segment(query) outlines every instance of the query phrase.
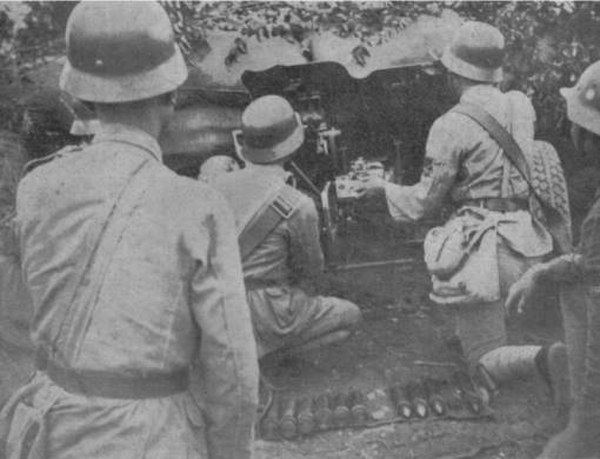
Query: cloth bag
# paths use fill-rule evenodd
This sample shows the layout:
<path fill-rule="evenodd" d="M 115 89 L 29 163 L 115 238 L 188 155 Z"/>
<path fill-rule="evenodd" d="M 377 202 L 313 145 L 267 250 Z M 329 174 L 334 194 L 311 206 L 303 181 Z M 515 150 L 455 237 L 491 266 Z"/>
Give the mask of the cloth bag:
<path fill-rule="evenodd" d="M 433 228 L 427 233 L 424 244 L 424 257 L 433 285 L 430 297 L 435 303 L 445 305 L 488 303 L 500 300 L 500 287 L 497 248 L 497 221 L 490 212 L 483 220 L 463 209 L 443 226 Z"/>

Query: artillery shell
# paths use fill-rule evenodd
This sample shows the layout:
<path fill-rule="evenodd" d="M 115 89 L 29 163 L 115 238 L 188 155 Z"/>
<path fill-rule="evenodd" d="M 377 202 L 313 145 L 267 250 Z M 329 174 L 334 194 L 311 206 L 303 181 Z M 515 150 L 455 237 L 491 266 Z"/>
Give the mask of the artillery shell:
<path fill-rule="evenodd" d="M 422 419 L 427 417 L 429 413 L 428 405 L 424 397 L 424 389 L 420 383 L 412 382 L 407 385 L 405 390 L 408 399 L 412 404 L 414 414 L 418 417 Z"/>
<path fill-rule="evenodd" d="M 352 390 L 349 397 L 349 401 L 351 408 L 351 412 L 352 422 L 356 424 L 361 424 L 367 421 L 368 416 L 368 412 L 366 406 L 366 398 L 364 394 L 359 390 Z"/>
<path fill-rule="evenodd" d="M 499 392 L 498 386 L 489 373 L 481 363 L 475 369 L 473 377 L 475 384 L 480 390 L 481 396 L 485 399 L 486 403 L 491 401 Z"/>
<path fill-rule="evenodd" d="M 281 418 L 279 424 L 279 430 L 282 437 L 286 439 L 291 439 L 295 437 L 297 432 L 297 425 L 295 416 L 296 412 L 296 400 L 290 397 L 282 406 L 282 413 Z"/>
<path fill-rule="evenodd" d="M 464 402 L 462 398 L 460 393 L 460 389 L 456 388 L 454 384 L 447 380 L 440 380 L 439 383 L 439 393 L 440 397 L 444 400 L 445 405 L 448 411 L 455 410 L 461 410 L 464 406 Z"/>
<path fill-rule="evenodd" d="M 315 421 L 318 428 L 322 430 L 328 429 L 332 426 L 333 420 L 332 402 L 330 394 L 325 393 L 318 396 L 315 402 Z"/>
<path fill-rule="evenodd" d="M 395 385 L 391 387 L 390 392 L 391 398 L 395 408 L 397 415 L 405 419 L 410 419 L 413 414 L 411 405 L 405 397 L 404 393 L 402 389 L 399 385 Z"/>
<path fill-rule="evenodd" d="M 297 406 L 298 415 L 297 418 L 297 427 L 300 434 L 306 435 L 310 433 L 314 430 L 315 426 L 314 405 L 314 401 L 310 398 L 304 398 L 300 400 Z"/>
<path fill-rule="evenodd" d="M 278 397 L 275 397 L 269 410 L 261 424 L 261 435 L 263 439 L 268 440 L 275 440 L 279 438 L 279 424 L 280 400 Z"/>
<path fill-rule="evenodd" d="M 427 401 L 431 410 L 435 415 L 439 416 L 443 416 L 446 412 L 446 406 L 445 402 L 443 398 L 439 393 L 440 382 L 429 378 L 424 380 L 424 384 L 425 392 Z"/>
<path fill-rule="evenodd" d="M 351 417 L 351 413 L 349 407 L 349 398 L 347 394 L 341 392 L 336 394 L 334 398 L 334 409 L 333 416 L 335 424 L 339 426 L 346 426 L 349 422 Z"/>
<path fill-rule="evenodd" d="M 483 403 L 478 392 L 469 376 L 463 373 L 455 373 L 455 379 L 460 392 L 460 395 L 467 409 L 474 414 L 480 414 L 483 410 Z"/>

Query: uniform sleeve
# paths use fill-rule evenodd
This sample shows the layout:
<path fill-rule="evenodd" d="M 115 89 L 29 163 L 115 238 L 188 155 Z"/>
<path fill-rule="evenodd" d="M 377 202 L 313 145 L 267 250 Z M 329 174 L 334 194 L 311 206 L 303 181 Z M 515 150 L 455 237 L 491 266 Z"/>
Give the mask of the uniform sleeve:
<path fill-rule="evenodd" d="M 324 258 L 320 244 L 319 217 L 314 202 L 308 198 L 301 200 L 299 207 L 289 220 L 288 225 L 290 233 L 290 266 L 299 279 L 307 279 L 316 278 L 321 275 L 324 269 Z"/>
<path fill-rule="evenodd" d="M 188 242 L 193 254 L 196 247 L 197 268 L 192 283 L 191 306 L 201 334 L 199 361 L 200 387 L 207 425 L 206 436 L 210 459 L 251 458 L 252 454 L 253 431 L 258 399 L 258 362 L 254 337 L 242 279 L 242 273 L 233 217 L 222 197 L 203 196 L 214 202 L 212 208 L 218 210 L 204 218 L 203 227 L 204 231 L 190 228 Z M 194 237 L 209 240 L 208 247 L 199 240 L 194 244 Z"/>
<path fill-rule="evenodd" d="M 403 186 L 391 183 L 387 183 L 385 187 L 388 209 L 393 219 L 404 222 L 413 222 L 419 220 L 433 212 L 441 205 L 455 181 L 460 165 L 461 148 L 457 144 L 456 138 L 461 137 L 453 125 L 451 115 L 445 115 L 434 123 L 430 130 L 426 146 L 426 154 L 422 174 L 419 182 L 411 186 Z"/>

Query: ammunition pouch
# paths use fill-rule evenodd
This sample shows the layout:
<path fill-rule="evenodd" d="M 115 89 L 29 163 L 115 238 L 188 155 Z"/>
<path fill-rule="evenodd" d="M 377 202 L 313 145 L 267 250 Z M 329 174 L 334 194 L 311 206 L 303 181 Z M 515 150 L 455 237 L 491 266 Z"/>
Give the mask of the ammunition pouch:
<path fill-rule="evenodd" d="M 474 304 L 494 302 L 500 299 L 499 276 L 496 245 L 497 241 L 496 218 L 491 214 L 482 220 L 465 211 L 461 211 L 444 226 L 434 228 L 429 231 L 424 242 L 424 253 L 425 261 L 432 280 L 433 288 L 429 298 L 439 304 Z"/>

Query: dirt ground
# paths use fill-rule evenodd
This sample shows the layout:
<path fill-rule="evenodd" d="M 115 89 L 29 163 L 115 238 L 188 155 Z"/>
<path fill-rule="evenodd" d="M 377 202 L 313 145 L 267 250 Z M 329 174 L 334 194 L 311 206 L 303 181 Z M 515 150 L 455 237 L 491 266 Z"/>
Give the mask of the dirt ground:
<path fill-rule="evenodd" d="M 422 263 L 418 262 L 410 268 L 382 268 L 352 271 L 337 275 L 336 291 L 360 304 L 365 320 L 355 336 L 345 343 L 291 359 L 271 359 L 262 363 L 262 372 L 282 394 L 295 397 L 318 394 L 328 390 L 345 390 L 359 388 L 368 391 L 396 382 L 405 382 L 426 375 L 445 377 L 451 369 L 441 365 L 421 365 L 425 362 L 463 364 L 459 349 L 453 344 L 454 330 L 452 310 L 438 308 L 428 300 L 429 280 Z M 535 458 L 550 435 L 560 429 L 563 420 L 557 418 L 543 384 L 535 378 L 520 380 L 503 387 L 492 405 L 494 418 L 474 421 L 429 420 L 360 430 L 349 429 L 318 434 L 294 441 L 258 441 L 259 457 L 288 459 L 305 458 L 332 459 L 336 458 L 477 459 L 526 459 Z M 510 341 L 515 344 L 524 343 L 548 344 L 561 337 L 559 315 L 550 293 L 535 310 L 517 320 L 509 319 Z M 345 252 L 353 261 L 373 259 L 385 256 L 422 258 L 419 248 L 404 248 L 394 243 L 394 233 L 376 234 L 369 232 L 369 237 L 353 238 Z"/>

